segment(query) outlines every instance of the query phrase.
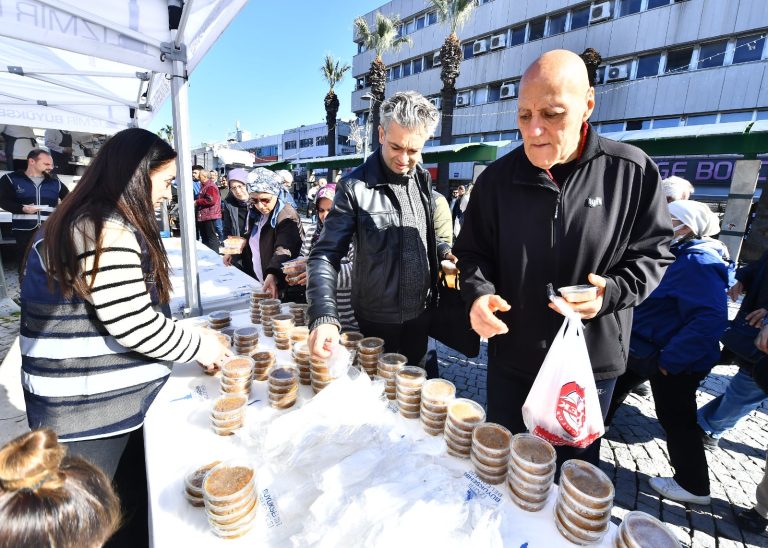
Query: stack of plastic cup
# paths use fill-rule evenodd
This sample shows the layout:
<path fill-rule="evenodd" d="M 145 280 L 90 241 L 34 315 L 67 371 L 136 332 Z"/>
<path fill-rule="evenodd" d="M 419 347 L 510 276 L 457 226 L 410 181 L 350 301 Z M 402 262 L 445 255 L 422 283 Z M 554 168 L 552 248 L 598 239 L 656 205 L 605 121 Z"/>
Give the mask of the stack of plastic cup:
<path fill-rule="evenodd" d="M 553 484 L 556 465 L 556 455 L 554 447 L 548 442 L 536 436 L 526 433 L 514 435 L 511 442 L 511 449 L 507 479 L 510 497 L 517 506 L 524 510 L 531 512 L 537 512 L 545 506 Z"/>
<path fill-rule="evenodd" d="M 272 323 L 275 343 L 276 348 L 279 350 L 290 350 L 290 332 L 294 326 L 293 316 L 290 314 L 277 314 L 271 318 Z"/>
<path fill-rule="evenodd" d="M 311 385 L 311 375 L 310 352 L 306 342 L 300 342 L 293 345 L 293 351 L 292 353 L 294 362 L 298 367 L 300 384 L 305 385 Z"/>
<path fill-rule="evenodd" d="M 271 369 L 268 378 L 268 394 L 271 407 L 279 409 L 286 409 L 291 407 L 296 403 L 298 392 L 298 369 L 291 366 L 282 366 Z"/>
<path fill-rule="evenodd" d="M 282 270 L 286 277 L 286 281 L 290 284 L 295 284 L 307 268 L 306 257 L 301 256 L 295 259 L 287 261 L 282 264 Z"/>
<path fill-rule="evenodd" d="M 358 369 L 360 368 L 357 362 L 357 352 L 360 341 L 364 338 L 363 334 L 358 332 L 345 332 L 340 335 L 340 344 L 346 348 L 350 353 L 350 358 L 351 362 L 350 365 L 354 366 Z"/>
<path fill-rule="evenodd" d="M 441 379 L 431 379 L 424 382 L 421 391 L 421 400 L 420 419 L 423 429 L 430 435 L 435 436 L 443 434 L 446 420 L 448 403 L 455 398 L 456 389 L 454 384 L 449 381 Z"/>
<path fill-rule="evenodd" d="M 389 400 L 396 400 L 396 373 L 403 367 L 407 366 L 407 357 L 401 354 L 395 353 L 384 353 L 380 355 L 377 370 L 378 377 L 385 380 L 385 394 Z M 363 347 L 361 345 L 361 353 Z"/>
<path fill-rule="evenodd" d="M 561 467 L 558 498 L 555 507 L 555 523 L 562 536 L 575 544 L 587 544 L 599 542 L 608 530 L 615 490 L 611 481 L 598 467 L 584 461 L 573 459 L 564 463 Z"/>
<path fill-rule="evenodd" d="M 203 495 L 207 518 L 214 533 L 219 537 L 231 539 L 240 537 L 247 533 L 253 526 L 257 511 L 257 500 L 254 478 L 255 474 L 253 468 L 247 463 L 232 461 L 219 464 L 208 472 L 203 481 Z"/>
<path fill-rule="evenodd" d="M 270 298 L 270 294 L 261 290 L 254 290 L 251 292 L 250 305 L 251 322 L 255 324 L 261 324 L 261 316 L 260 301 Z"/>
<path fill-rule="evenodd" d="M 229 335 L 222 332 L 217 333 L 217 338 L 222 345 L 229 349 L 230 349 L 232 344 L 232 340 L 230 336 Z"/>
<path fill-rule="evenodd" d="M 295 326 L 290 330 L 289 335 L 291 347 L 295 346 L 296 343 L 307 342 L 309 334 L 309 329 L 305 326 Z"/>
<path fill-rule="evenodd" d="M 196 465 L 185 474 L 185 490 L 184 494 L 186 499 L 192 506 L 199 507 L 203 507 L 204 505 L 202 486 L 205 475 L 214 467 L 220 463 L 220 461 L 215 461 L 208 464 L 201 466 Z"/>
<path fill-rule="evenodd" d="M 275 362 L 275 354 L 270 351 L 258 351 L 251 355 L 254 361 L 253 380 L 260 381 L 266 381 L 269 371 Z"/>
<path fill-rule="evenodd" d="M 289 313 L 293 315 L 294 321 L 295 326 L 306 326 L 306 313 L 308 305 L 304 304 L 294 303 L 289 303 Z"/>
<path fill-rule="evenodd" d="M 418 419 L 420 415 L 421 395 L 421 390 L 423 385 L 426 380 L 426 371 L 422 368 L 414 366 L 403 366 L 395 374 L 396 396 L 399 411 L 402 416 L 407 419 Z"/>
<path fill-rule="evenodd" d="M 209 328 L 216 330 L 221 330 L 231 325 L 231 315 L 229 311 L 216 311 L 209 314 L 208 318 Z"/>
<path fill-rule="evenodd" d="M 376 337 L 366 337 L 359 341 L 357 349 L 357 357 L 358 365 L 368 374 L 371 379 L 377 375 L 379 358 L 383 351 L 384 345 L 384 340 Z"/>
<path fill-rule="evenodd" d="M 247 356 L 238 355 L 225 363 L 222 367 L 221 386 L 221 392 L 229 394 L 249 394 L 254 370 L 254 360 Z"/>
<path fill-rule="evenodd" d="M 246 406 L 247 402 L 247 398 L 242 395 L 224 395 L 215 401 L 211 415 L 212 426 L 215 433 L 222 436 L 230 435 L 243 426 Z"/>
<path fill-rule="evenodd" d="M 315 394 L 319 393 L 323 389 L 328 386 L 333 379 L 330 372 L 326 359 L 310 356 L 310 383 Z"/>
<path fill-rule="evenodd" d="M 478 477 L 488 484 L 501 484 L 506 480 L 510 456 L 512 435 L 510 431 L 501 425 L 493 423 L 483 423 L 473 429 L 470 457 Z"/>
<path fill-rule="evenodd" d="M 482 406 L 472 400 L 463 398 L 458 398 L 451 401 L 447 406 L 447 416 L 445 424 L 444 436 L 448 453 L 459 458 L 470 458 L 472 435 L 474 428 L 485 421 L 486 414 Z"/>
<path fill-rule="evenodd" d="M 280 301 L 277 299 L 264 299 L 259 303 L 261 311 L 261 321 L 263 330 L 265 336 L 272 337 L 273 335 L 273 329 L 272 318 L 280 314 L 281 313 L 280 306 Z"/>
<path fill-rule="evenodd" d="M 677 538 L 664 523 L 642 511 L 630 511 L 624 518 L 618 529 L 614 542 L 615 548 L 642 548 L 646 546 L 656 548 L 680 548 L 680 543 Z"/>
<path fill-rule="evenodd" d="M 234 334 L 235 352 L 241 355 L 251 355 L 256 349 L 258 345 L 258 341 L 259 329 L 253 326 L 243 327 L 235 330 Z"/>

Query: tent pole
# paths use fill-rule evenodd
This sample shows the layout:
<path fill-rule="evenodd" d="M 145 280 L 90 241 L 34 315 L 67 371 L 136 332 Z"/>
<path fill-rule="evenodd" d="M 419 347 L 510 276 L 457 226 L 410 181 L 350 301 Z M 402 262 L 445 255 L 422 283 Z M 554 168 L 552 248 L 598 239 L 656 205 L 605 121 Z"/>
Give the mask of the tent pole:
<path fill-rule="evenodd" d="M 199 277 L 196 250 L 195 214 L 191 174 L 189 123 L 188 83 L 186 72 L 186 62 L 177 59 L 172 61 L 171 92 L 174 136 L 177 158 L 177 177 L 182 256 L 184 267 L 184 283 L 186 303 L 185 316 L 197 316 L 202 313 L 199 286 Z"/>

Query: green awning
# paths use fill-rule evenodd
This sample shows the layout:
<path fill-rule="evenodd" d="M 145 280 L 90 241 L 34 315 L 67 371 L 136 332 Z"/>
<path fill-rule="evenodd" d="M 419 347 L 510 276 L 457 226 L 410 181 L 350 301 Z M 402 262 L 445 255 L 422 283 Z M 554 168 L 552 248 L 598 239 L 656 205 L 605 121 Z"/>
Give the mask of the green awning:
<path fill-rule="evenodd" d="M 423 163 L 428 164 L 443 162 L 479 162 L 492 161 L 497 158 L 499 148 L 509 145 L 511 140 L 480 143 L 468 143 L 425 147 L 422 152 Z M 359 166 L 363 161 L 363 154 L 352 154 L 352 155 L 294 160 L 291 164 L 304 166 L 308 169 L 339 169 Z"/>
<path fill-rule="evenodd" d="M 263 167 L 269 169 L 273 171 L 284 169 L 289 170 L 292 168 L 292 162 L 288 160 L 277 160 L 279 161 L 264 163 L 258 163 L 253 165 L 253 168 Z"/>

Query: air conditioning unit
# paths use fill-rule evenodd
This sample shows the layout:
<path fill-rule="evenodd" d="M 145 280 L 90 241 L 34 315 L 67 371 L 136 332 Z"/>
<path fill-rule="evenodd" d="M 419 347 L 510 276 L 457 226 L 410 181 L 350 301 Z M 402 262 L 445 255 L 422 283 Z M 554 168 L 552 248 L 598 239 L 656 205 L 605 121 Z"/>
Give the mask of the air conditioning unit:
<path fill-rule="evenodd" d="M 474 41 L 473 48 L 473 54 L 478 55 L 484 53 L 488 51 L 487 41 L 484 39 L 480 40 Z"/>
<path fill-rule="evenodd" d="M 433 63 L 432 61 L 433 66 L 439 66 L 441 65 L 440 52 L 438 51 L 433 54 Z"/>
<path fill-rule="evenodd" d="M 469 106 L 471 103 L 471 96 L 469 91 L 465 91 L 467 92 L 462 92 L 457 94 L 456 99 L 456 106 Z"/>
<path fill-rule="evenodd" d="M 501 86 L 500 91 L 500 99 L 508 99 L 516 97 L 516 85 L 513 83 L 506 83 Z"/>
<path fill-rule="evenodd" d="M 595 23 L 603 21 L 610 19 L 611 15 L 611 2 L 601 2 L 593 5 L 591 9 L 590 14 L 589 23 Z"/>
<path fill-rule="evenodd" d="M 496 49 L 500 49 L 506 47 L 507 38 L 506 34 L 498 34 L 500 35 L 495 35 L 491 37 L 491 46 L 490 46 L 492 50 Z"/>
<path fill-rule="evenodd" d="M 626 80 L 629 76 L 629 67 L 627 63 L 609 66 L 606 72 L 605 81 L 608 82 L 622 80 Z"/>
<path fill-rule="evenodd" d="M 430 103 L 434 105 L 436 109 L 440 110 L 441 108 L 441 97 L 434 97 L 429 99 Z"/>

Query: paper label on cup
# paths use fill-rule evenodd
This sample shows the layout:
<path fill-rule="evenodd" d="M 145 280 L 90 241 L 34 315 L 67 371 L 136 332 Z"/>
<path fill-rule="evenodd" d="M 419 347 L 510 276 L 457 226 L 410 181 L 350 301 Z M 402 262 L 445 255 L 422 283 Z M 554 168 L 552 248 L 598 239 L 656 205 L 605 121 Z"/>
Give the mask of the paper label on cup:
<path fill-rule="evenodd" d="M 393 413 L 397 414 L 399 411 L 397 400 L 389 400 L 388 403 L 388 409 Z"/>
<path fill-rule="evenodd" d="M 477 498 L 491 502 L 494 506 L 498 506 L 501 502 L 504 494 L 495 487 L 484 482 L 472 471 L 466 471 L 463 476 L 467 481 L 467 491 L 466 500 L 468 501 L 474 498 Z"/>
<path fill-rule="evenodd" d="M 278 508 L 269 490 L 269 489 L 264 488 L 259 495 L 259 510 L 268 528 L 273 528 L 282 525 L 282 522 Z"/>

